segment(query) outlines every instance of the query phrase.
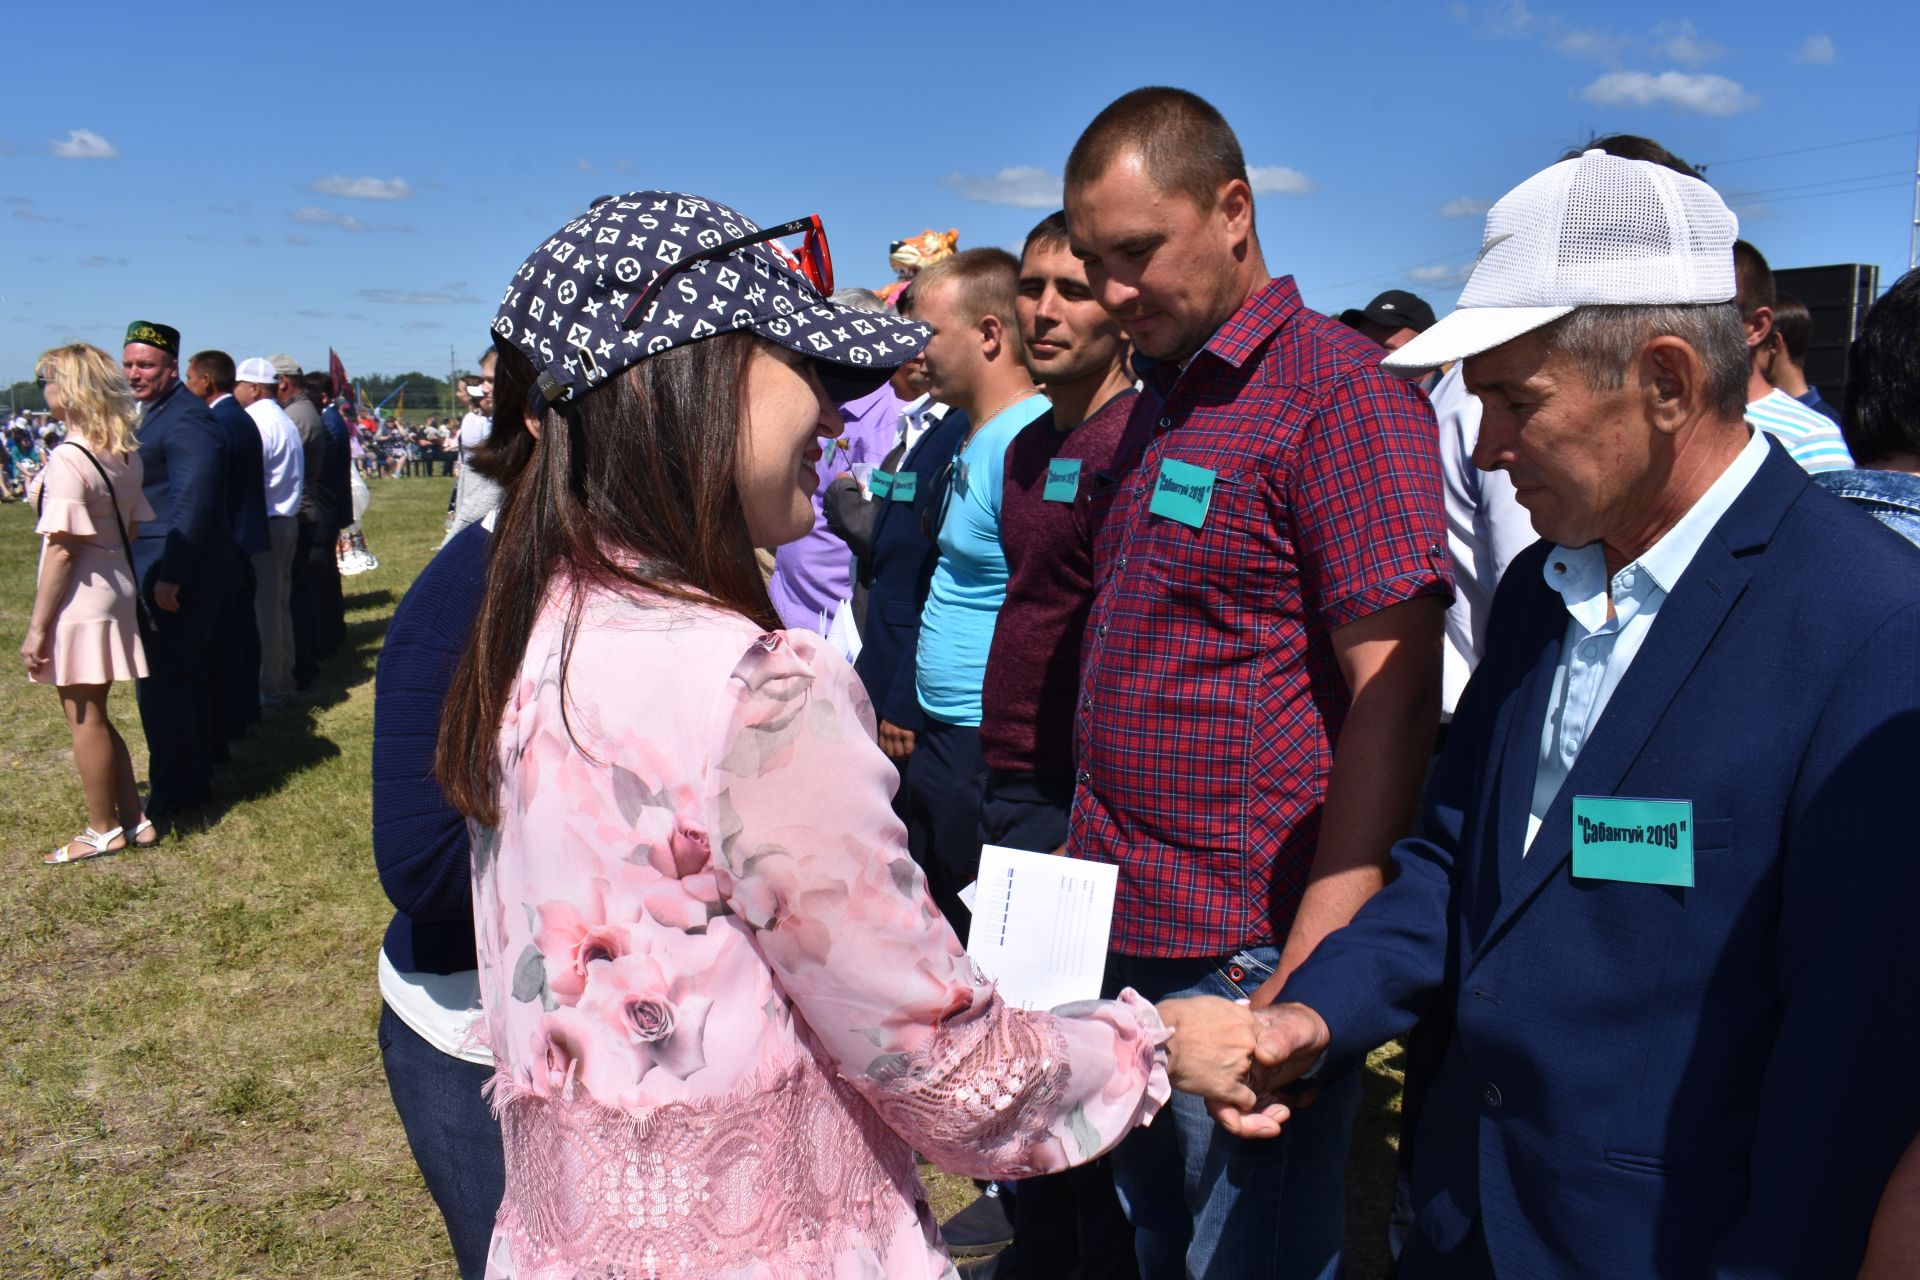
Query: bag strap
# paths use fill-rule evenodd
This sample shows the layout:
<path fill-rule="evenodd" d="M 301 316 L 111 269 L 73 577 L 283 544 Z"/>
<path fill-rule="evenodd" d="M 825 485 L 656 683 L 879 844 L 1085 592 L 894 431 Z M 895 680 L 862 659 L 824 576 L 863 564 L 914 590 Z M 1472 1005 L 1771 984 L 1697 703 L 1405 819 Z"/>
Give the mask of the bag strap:
<path fill-rule="evenodd" d="M 62 443 L 62 447 L 71 447 L 79 451 L 95 468 L 106 487 L 113 507 L 117 527 L 130 568 L 133 562 L 131 553 L 130 542 L 117 500 L 117 495 L 111 480 L 99 460 L 87 449 L 76 442 L 70 440 Z M 43 485 L 41 498 L 43 504 L 45 495 Z"/>

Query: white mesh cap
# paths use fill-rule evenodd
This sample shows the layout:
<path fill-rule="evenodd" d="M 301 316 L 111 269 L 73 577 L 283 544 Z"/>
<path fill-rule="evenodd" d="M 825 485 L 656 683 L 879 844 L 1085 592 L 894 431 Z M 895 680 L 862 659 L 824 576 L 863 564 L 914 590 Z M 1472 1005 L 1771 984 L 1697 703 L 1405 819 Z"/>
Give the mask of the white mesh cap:
<path fill-rule="evenodd" d="M 1732 247 L 1738 235 L 1738 220 L 1708 184 L 1659 165 L 1591 150 L 1532 176 L 1500 200 L 1489 212 L 1480 253 L 1455 311 L 1381 361 L 1389 369 L 1410 373 L 1485 352 L 1587 305 L 1709 304 L 1730 301 L 1736 292 Z"/>

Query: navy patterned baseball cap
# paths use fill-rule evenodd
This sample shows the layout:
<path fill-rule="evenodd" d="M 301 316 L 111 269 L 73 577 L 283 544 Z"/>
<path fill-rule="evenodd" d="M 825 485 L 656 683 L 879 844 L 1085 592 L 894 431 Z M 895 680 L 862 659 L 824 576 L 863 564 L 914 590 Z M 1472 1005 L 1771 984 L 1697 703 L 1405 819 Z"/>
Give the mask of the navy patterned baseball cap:
<path fill-rule="evenodd" d="M 567 222 L 525 260 L 506 287 L 492 326 L 496 344 L 518 350 L 539 372 L 529 403 L 535 408 L 578 398 L 649 355 L 722 333 L 744 330 L 827 364 L 840 383 L 873 387 L 921 351 L 930 331 L 900 316 L 851 309 L 831 301 L 831 261 L 817 216 L 764 229 L 727 205 L 683 193 L 650 190 L 597 198 L 588 211 Z M 804 235 L 799 256 L 779 245 L 779 236 Z"/>

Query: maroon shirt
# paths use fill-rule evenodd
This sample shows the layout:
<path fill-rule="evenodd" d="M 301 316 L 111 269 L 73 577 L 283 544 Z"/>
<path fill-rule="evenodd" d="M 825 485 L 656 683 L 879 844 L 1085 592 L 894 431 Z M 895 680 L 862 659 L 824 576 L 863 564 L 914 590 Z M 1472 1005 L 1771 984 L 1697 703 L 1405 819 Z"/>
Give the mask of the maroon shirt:
<path fill-rule="evenodd" d="M 1009 574 L 1004 603 L 999 611 L 985 675 L 980 739 L 985 763 L 994 770 L 1068 776 L 1073 768 L 1074 701 L 1078 690 L 1082 636 L 1094 596 L 1092 554 L 1096 530 L 1092 497 L 1112 481 L 1110 473 L 1137 393 L 1130 389 L 1114 396 L 1071 432 L 1059 432 L 1049 411 L 1023 429 L 1008 447 L 999 532 Z M 1069 502 L 1064 480 L 1056 480 L 1054 501 L 1046 497 L 1050 465 L 1058 477 L 1072 468 L 1056 465 L 1071 459 L 1080 462 Z"/>

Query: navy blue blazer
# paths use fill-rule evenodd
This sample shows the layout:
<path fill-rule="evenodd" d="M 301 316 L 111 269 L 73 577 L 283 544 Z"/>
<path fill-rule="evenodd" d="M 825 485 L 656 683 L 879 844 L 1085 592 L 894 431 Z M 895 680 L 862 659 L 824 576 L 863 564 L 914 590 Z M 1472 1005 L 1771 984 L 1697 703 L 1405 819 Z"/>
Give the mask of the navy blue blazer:
<path fill-rule="evenodd" d="M 1422 837 L 1394 849 L 1395 879 L 1295 972 L 1281 996 L 1319 1010 L 1335 1038 L 1325 1070 L 1347 1068 L 1444 999 L 1457 1025 L 1418 1126 L 1412 1175 L 1416 1228 L 1444 1255 L 1458 1249 L 1478 1220 L 1500 1276 L 1769 1277 L 1853 1276 L 1884 1181 L 1920 1124 L 1913 1063 L 1920 1060 L 1920 949 L 1911 944 L 1920 888 L 1920 551 L 1812 483 L 1775 442 L 1765 464 L 1712 531 L 1668 598 L 1523 859 L 1522 850 L 1549 691 L 1568 620 L 1563 602 L 1543 580 L 1544 542 L 1515 559 L 1495 595 L 1486 654 L 1467 689 L 1429 786 Z M 1573 877 L 1571 870 L 1572 796 L 1690 799 L 1696 823 L 1692 889 Z"/>
<path fill-rule="evenodd" d="M 182 607 L 190 610 L 203 602 L 215 608 L 230 571 L 232 557 L 226 550 L 233 536 L 227 506 L 228 462 L 224 434 L 208 407 L 177 380 L 160 400 L 148 404 L 136 429 L 144 472 L 143 489 L 156 518 L 140 523 L 132 548 L 139 585 L 150 601 L 156 580 L 191 588 L 214 588 L 213 592 L 182 590 Z"/>
<path fill-rule="evenodd" d="M 917 475 L 912 503 L 885 501 L 874 523 L 868 556 L 860 564 L 860 582 L 868 591 L 862 646 L 855 667 L 879 719 L 917 733 L 926 723 L 916 693 L 916 654 L 922 612 L 938 556 L 938 546 L 921 532 L 920 513 L 930 507 L 936 510 L 947 485 L 945 469 L 968 435 L 966 414 L 951 409 L 940 422 L 925 431 L 897 469 Z"/>
<path fill-rule="evenodd" d="M 334 405 L 330 404 L 322 413 L 322 424 L 328 436 L 321 483 L 323 499 L 328 503 L 332 513 L 330 517 L 323 517 L 323 523 L 336 530 L 343 529 L 352 522 L 351 501 L 351 467 L 349 430 L 342 415 Z"/>
<path fill-rule="evenodd" d="M 257 426 L 249 415 L 230 394 L 208 406 L 216 422 L 221 428 L 227 451 L 226 500 L 234 547 L 245 557 L 269 550 L 264 487 L 263 443 Z"/>

